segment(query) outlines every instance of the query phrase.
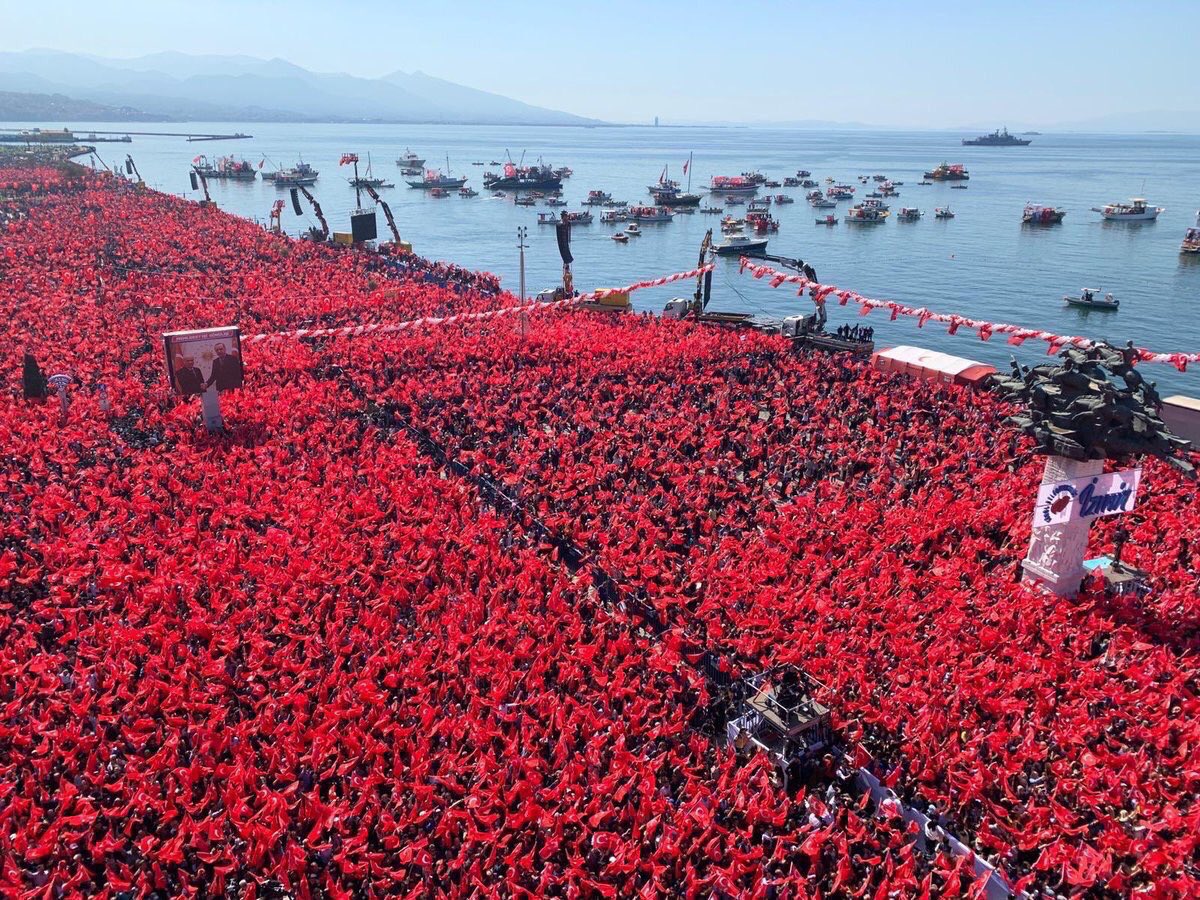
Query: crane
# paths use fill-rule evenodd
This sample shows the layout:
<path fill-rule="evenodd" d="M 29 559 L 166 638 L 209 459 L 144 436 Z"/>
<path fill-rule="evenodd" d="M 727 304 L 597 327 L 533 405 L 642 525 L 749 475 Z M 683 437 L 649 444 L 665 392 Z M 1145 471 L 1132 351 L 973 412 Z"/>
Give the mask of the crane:
<path fill-rule="evenodd" d="M 374 188 L 369 185 L 364 185 L 363 189 L 366 191 L 373 201 L 381 207 L 397 248 L 398 250 L 401 243 L 401 239 L 395 221 L 394 217 L 387 202 L 380 197 Z"/>
<path fill-rule="evenodd" d="M 320 232 L 322 241 L 328 241 L 330 234 L 329 226 L 324 216 L 320 205 L 313 196 L 302 184 L 292 188 L 294 198 L 297 191 L 303 194 L 312 206 L 314 213 L 320 224 L 321 228 Z M 311 231 L 315 240 L 315 228 Z M 299 205 L 295 203 L 297 210 Z"/>
<path fill-rule="evenodd" d="M 127 154 L 125 165 L 127 174 L 131 174 L 136 176 L 137 182 L 136 182 L 139 187 L 144 187 L 145 185 L 144 179 L 141 176 L 131 155 Z"/>
<path fill-rule="evenodd" d="M 270 215 L 270 230 L 274 233 L 279 234 L 282 232 L 281 217 L 285 202 L 281 199 L 277 199 L 272 208 Z"/>
<path fill-rule="evenodd" d="M 194 191 L 198 185 L 203 188 L 205 199 L 199 203 L 201 207 L 215 207 L 215 203 L 211 199 L 206 178 L 203 172 L 198 165 L 194 163 L 191 175 L 191 181 Z"/>

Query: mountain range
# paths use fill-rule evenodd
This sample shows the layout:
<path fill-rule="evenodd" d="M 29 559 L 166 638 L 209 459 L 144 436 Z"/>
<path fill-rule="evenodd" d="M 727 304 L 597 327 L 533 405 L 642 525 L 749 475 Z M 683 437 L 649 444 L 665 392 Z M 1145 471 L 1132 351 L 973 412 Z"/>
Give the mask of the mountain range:
<path fill-rule="evenodd" d="M 416 72 L 397 71 L 376 79 L 333 73 L 316 73 L 282 59 L 265 60 L 247 56 L 192 55 L 168 51 L 131 59 L 117 59 L 49 50 L 29 50 L 18 52 L 0 52 L 0 91 L 60 95 L 105 106 L 133 108 L 151 116 L 182 120 L 252 122 L 256 121 L 585 125 L 601 123 L 564 112 L 539 107 Z"/>

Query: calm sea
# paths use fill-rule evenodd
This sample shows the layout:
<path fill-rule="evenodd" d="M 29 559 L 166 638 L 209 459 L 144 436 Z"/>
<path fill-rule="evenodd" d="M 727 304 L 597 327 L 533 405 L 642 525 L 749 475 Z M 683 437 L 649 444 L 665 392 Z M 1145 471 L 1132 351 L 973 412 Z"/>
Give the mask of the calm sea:
<path fill-rule="evenodd" d="M 1025 148 L 962 148 L 959 133 L 819 132 L 741 128 L 561 128 L 469 126 L 189 125 L 130 128 L 254 133 L 253 140 L 200 143 L 165 137 L 135 137 L 133 144 L 99 144 L 99 152 L 111 165 L 129 151 L 152 187 L 193 197 L 187 175 L 192 156 L 230 154 L 258 163 L 292 165 L 301 157 L 321 170 L 314 192 L 335 230 L 346 230 L 355 195 L 337 161 L 343 152 L 356 152 L 398 187 L 383 192 L 396 216 L 402 236 L 421 254 L 495 272 L 513 292 L 518 288 L 517 227 L 528 225 L 527 289 L 530 294 L 559 282 L 561 270 L 552 228 L 536 225 L 540 207 L 521 209 L 482 190 L 483 163 L 514 157 L 574 169 L 564 193 L 574 210 L 590 189 L 604 189 L 619 199 L 642 202 L 665 164 L 675 179 L 692 151 L 694 188 L 703 188 L 713 175 L 759 170 L 777 180 L 807 168 L 822 185 L 828 175 L 864 191 L 857 176 L 881 173 L 904 183 L 890 206 L 917 205 L 926 215 L 919 223 L 820 227 L 800 188 L 781 189 L 799 202 L 773 209 L 782 229 L 770 239 L 770 252 L 803 258 L 814 266 L 821 280 L 884 299 L 1057 332 L 1135 341 L 1156 351 L 1200 351 L 1200 260 L 1177 251 L 1200 206 L 1200 136 L 1041 135 Z M 700 239 L 719 217 L 679 214 L 670 224 L 643 226 L 644 235 L 623 246 L 609 239 L 615 227 L 600 224 L 574 230 L 575 278 L 580 289 L 618 285 L 695 266 Z M 862 320 L 850 307 L 830 309 L 832 320 L 873 324 L 878 344 L 912 343 L 1002 365 L 1012 352 L 1029 363 L 1044 358 L 1044 343 L 1012 348 L 1000 336 L 985 344 L 969 332 L 949 336 L 943 327 L 918 328 L 914 319 L 891 322 L 879 311 Z M 811 301 L 738 275 L 736 260 L 720 260 L 714 280 L 712 308 L 756 310 L 776 316 L 811 311 Z M 405 147 L 468 178 L 480 197 L 436 199 L 406 186 L 395 160 Z M 279 192 L 270 183 L 213 182 L 213 197 L 224 210 L 265 221 Z M 1120 225 L 1103 222 L 1090 207 L 1140 195 L 1167 209 L 1154 224 Z M 968 190 L 917 186 L 923 172 L 944 161 L 965 163 L 971 174 Z M 1113 293 L 1123 304 L 1116 313 L 1072 309 L 1061 300 L 1085 285 Z M 1022 227 L 1021 210 L 1027 201 L 1065 207 L 1065 223 L 1049 228 Z M 1200 395 L 1196 375 L 1156 365 L 1159 388 Z M 669 298 L 688 294 L 687 284 L 637 293 L 635 306 L 658 311 Z M 289 203 L 283 217 L 287 232 L 298 233 L 314 222 L 294 215 Z M 936 221 L 933 208 L 950 204 L 957 218 Z"/>

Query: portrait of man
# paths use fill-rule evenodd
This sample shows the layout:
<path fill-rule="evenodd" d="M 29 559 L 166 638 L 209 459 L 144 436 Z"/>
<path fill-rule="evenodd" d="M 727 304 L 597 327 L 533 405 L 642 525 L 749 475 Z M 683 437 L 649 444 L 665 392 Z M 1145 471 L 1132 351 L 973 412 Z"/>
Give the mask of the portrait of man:
<path fill-rule="evenodd" d="M 218 392 L 234 389 L 241 387 L 243 375 L 240 356 L 234 353 L 230 353 L 224 343 L 216 343 L 213 348 L 214 353 L 209 378 L 204 385 L 205 389 L 215 384 Z"/>
<path fill-rule="evenodd" d="M 203 394 L 211 388 L 219 393 L 243 387 L 244 371 L 240 348 L 240 334 L 236 326 L 167 333 L 163 335 L 165 357 L 170 385 L 182 396 L 194 396 Z"/>
<path fill-rule="evenodd" d="M 192 357 L 181 357 L 182 363 L 175 370 L 175 379 L 177 387 L 181 394 L 188 396 L 200 394 L 205 388 L 203 375 Z"/>

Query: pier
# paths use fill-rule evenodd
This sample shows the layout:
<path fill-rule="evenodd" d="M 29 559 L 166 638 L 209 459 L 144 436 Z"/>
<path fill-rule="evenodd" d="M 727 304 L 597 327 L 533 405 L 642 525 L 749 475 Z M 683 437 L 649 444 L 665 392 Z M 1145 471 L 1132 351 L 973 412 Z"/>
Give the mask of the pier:
<path fill-rule="evenodd" d="M 162 136 L 185 137 L 189 142 L 202 141 L 249 139 L 254 136 L 239 132 L 231 134 L 146 131 L 99 131 L 88 130 L 85 137 L 91 142 L 130 142 L 132 136 Z M 59 131 L 0 129 L 0 142 L 55 143 L 74 143 L 79 137 L 70 130 Z M 115 137 L 100 137 L 106 135 Z"/>

